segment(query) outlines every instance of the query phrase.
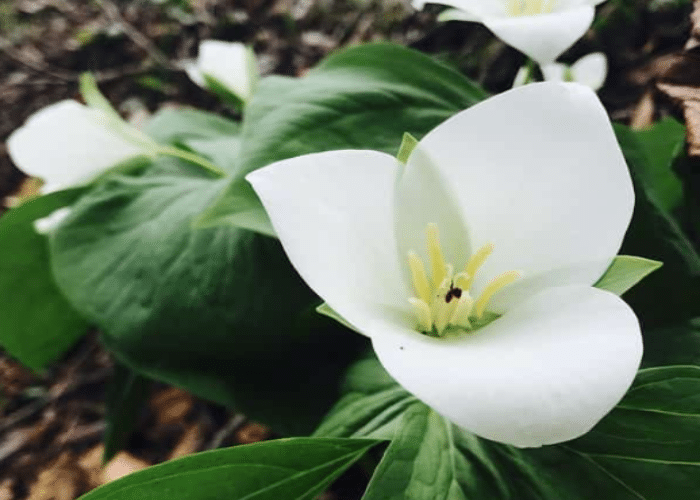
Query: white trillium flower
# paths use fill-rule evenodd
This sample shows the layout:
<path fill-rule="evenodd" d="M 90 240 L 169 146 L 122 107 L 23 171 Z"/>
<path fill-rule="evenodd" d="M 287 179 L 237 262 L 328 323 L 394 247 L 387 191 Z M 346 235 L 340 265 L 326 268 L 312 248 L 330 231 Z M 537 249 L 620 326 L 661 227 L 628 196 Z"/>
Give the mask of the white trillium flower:
<path fill-rule="evenodd" d="M 600 89 L 603 85 L 607 76 L 608 69 L 606 56 L 601 52 L 595 52 L 582 57 L 570 66 L 562 63 L 553 63 L 542 66 L 541 69 L 543 76 L 546 81 L 563 81 L 580 83 L 589 87 L 596 91 Z M 526 83 L 527 75 L 528 71 L 527 67 L 521 67 L 516 75 L 513 85 L 514 87 L 522 85 Z"/>
<path fill-rule="evenodd" d="M 84 183 L 118 163 L 135 156 L 152 154 L 157 145 L 134 129 L 128 129 L 125 124 L 115 124 L 115 119 L 99 109 L 91 108 L 72 100 L 65 100 L 44 108 L 29 117 L 25 124 L 13 132 L 7 140 L 8 153 L 17 167 L 27 174 L 45 180 L 41 192 L 47 193 Z"/>
<path fill-rule="evenodd" d="M 455 8 L 442 13 L 438 19 L 442 21 L 453 20 L 472 21 L 482 23 L 503 41 L 522 52 L 541 65 L 551 63 L 583 36 L 593 21 L 595 6 L 605 0 L 439 0 L 435 2 L 427 2 L 423 0 L 413 0 L 413 4 L 416 9 L 422 9 L 426 3 L 437 3 L 451 6 Z"/>
<path fill-rule="evenodd" d="M 240 42 L 228 42 L 216 40 L 205 40 L 199 44 L 199 55 L 195 61 L 184 61 L 184 68 L 190 78 L 201 87 L 209 88 L 207 79 L 212 79 L 216 84 L 221 86 L 239 98 L 243 102 L 247 102 L 251 97 L 258 78 L 258 72 L 254 54 L 250 49 Z"/>
<path fill-rule="evenodd" d="M 390 155 L 374 151 L 342 150 L 307 155 L 278 162 L 246 176 L 263 202 L 289 259 L 313 290 L 353 327 L 370 338 L 381 364 L 402 386 L 455 424 L 484 438 L 527 448 L 569 440 L 586 433 L 616 405 L 633 381 L 643 349 L 638 321 L 630 308 L 614 294 L 592 287 L 614 259 L 632 215 L 634 196 L 630 176 L 605 111 L 592 90 L 578 84 L 545 82 L 517 88 L 465 110 L 438 126 L 418 143 L 404 166 Z"/>

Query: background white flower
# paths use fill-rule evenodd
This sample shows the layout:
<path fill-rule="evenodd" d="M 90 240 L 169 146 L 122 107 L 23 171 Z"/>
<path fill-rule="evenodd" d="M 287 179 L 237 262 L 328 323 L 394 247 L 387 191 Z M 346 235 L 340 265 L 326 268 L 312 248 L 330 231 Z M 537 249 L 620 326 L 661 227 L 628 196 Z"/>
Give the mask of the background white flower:
<path fill-rule="evenodd" d="M 633 311 L 617 296 L 592 287 L 616 255 L 630 219 L 634 200 L 631 180 L 605 111 L 592 90 L 577 84 L 539 83 L 511 90 L 453 116 L 422 139 L 404 166 L 388 155 L 372 151 L 332 151 L 285 160 L 252 173 L 247 177 L 260 197 L 289 258 L 306 282 L 353 327 L 370 337 L 376 353 L 386 370 L 410 392 L 458 425 L 482 437 L 519 446 L 536 446 L 572 439 L 590 430 L 621 398 L 635 376 L 642 353 L 640 329 Z M 477 249 L 492 241 L 496 247 L 474 278 L 471 291 L 477 298 L 492 278 L 512 269 L 520 269 L 524 278 L 495 294 L 487 309 L 503 316 L 474 332 L 454 332 L 441 339 L 420 333 L 408 298 L 417 295 L 412 288 L 407 256 L 412 249 L 425 259 L 425 227 L 432 222 L 438 225 L 445 261 L 460 270 Z"/>
<path fill-rule="evenodd" d="M 42 178 L 45 183 L 41 191 L 47 193 L 84 183 L 116 164 L 129 158 L 144 154 L 153 154 L 154 143 L 134 130 L 132 133 L 123 132 L 125 127 L 115 126 L 113 118 L 103 111 L 85 106 L 73 100 L 65 100 L 44 108 L 29 117 L 25 124 L 10 135 L 7 141 L 8 154 L 20 170 L 31 176 Z"/>
<path fill-rule="evenodd" d="M 442 21 L 457 20 L 480 22 L 505 42 L 522 52 L 541 65 L 551 63 L 583 36 L 592 23 L 595 6 L 605 0 L 441 0 L 434 2 L 427 2 L 423 0 L 413 0 L 413 4 L 416 9 L 422 9 L 426 3 L 437 3 L 451 6 L 455 8 L 442 13 L 438 19 Z"/>
<path fill-rule="evenodd" d="M 583 84 L 597 91 L 602 87 L 607 75 L 608 68 L 606 55 L 601 52 L 597 52 L 585 55 L 571 65 L 570 66 L 562 63 L 553 63 L 542 66 L 541 69 L 543 76 L 546 81 L 569 81 Z M 524 84 L 527 76 L 527 67 L 521 67 L 515 77 L 513 86 L 519 86 Z"/>
<path fill-rule="evenodd" d="M 228 42 L 216 40 L 205 40 L 199 44 L 199 53 L 197 59 L 193 61 L 184 61 L 184 68 L 190 78 L 196 83 L 204 88 L 208 88 L 207 77 L 214 79 L 216 83 L 220 85 L 244 102 L 248 101 L 252 95 L 258 78 L 258 71 L 253 51 L 240 42 Z"/>

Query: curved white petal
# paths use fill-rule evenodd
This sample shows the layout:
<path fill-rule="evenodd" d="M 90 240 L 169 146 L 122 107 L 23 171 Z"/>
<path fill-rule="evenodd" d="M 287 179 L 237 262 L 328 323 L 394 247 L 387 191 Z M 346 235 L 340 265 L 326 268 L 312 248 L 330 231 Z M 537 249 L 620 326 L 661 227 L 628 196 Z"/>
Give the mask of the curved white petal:
<path fill-rule="evenodd" d="M 10 135 L 7 142 L 8 151 L 13 162 L 23 171 L 32 176 L 43 178 L 45 183 L 41 191 L 48 192 L 54 191 L 85 182 L 110 167 L 128 158 L 145 153 L 139 146 L 128 141 L 110 128 L 109 121 L 99 110 L 89 108 L 71 100 L 65 100 L 47 107 L 30 116 L 26 123 Z"/>
<path fill-rule="evenodd" d="M 466 222 L 463 217 L 452 185 L 444 179 L 439 170 L 426 152 L 418 144 L 411 154 L 405 166 L 400 170 L 395 189 L 395 232 L 399 256 L 404 266 L 404 274 L 408 277 L 408 252 L 413 251 L 422 257 L 424 263 L 428 263 L 428 254 L 426 246 L 426 229 L 430 223 L 437 224 L 446 263 L 457 269 L 464 267 L 471 253 Z"/>
<path fill-rule="evenodd" d="M 409 309 L 409 293 L 404 284 L 396 251 L 393 217 L 393 191 L 399 166 L 397 160 L 390 155 L 373 151 L 342 150 L 312 154 L 281 161 L 251 173 L 245 178 L 250 182 L 263 203 L 275 230 L 291 262 L 308 285 L 336 311 L 364 333 L 372 335 L 374 322 L 390 314 L 402 314 Z"/>
<path fill-rule="evenodd" d="M 436 20 L 439 22 L 457 21 L 470 22 L 480 22 L 480 16 L 458 9 L 450 8 L 443 11 L 437 16 Z"/>
<path fill-rule="evenodd" d="M 581 5 L 568 10 L 561 10 L 547 14 L 516 17 L 484 17 L 482 21 L 493 33 L 507 43 L 525 54 L 540 64 L 547 64 L 552 62 L 581 37 L 591 25 L 594 14 L 594 7 L 587 5 Z"/>
<path fill-rule="evenodd" d="M 606 269 L 618 251 L 632 214 L 634 194 L 629 173 L 606 112 L 591 89 L 578 84 L 543 82 L 516 88 L 492 98 L 452 117 L 425 136 L 419 144 L 430 156 L 453 186 L 467 222 L 472 248 L 478 248 L 489 241 L 495 243 L 495 249 L 475 278 L 475 294 L 493 277 L 509 270 L 522 270 L 525 277 L 494 296 L 492 310 L 503 311 L 519 300 L 549 286 L 576 284 L 592 285 Z"/>
<path fill-rule="evenodd" d="M 595 90 L 601 89 L 607 76 L 607 58 L 602 52 L 595 52 L 582 57 L 571 66 L 571 72 L 574 81 L 588 86 Z"/>
<path fill-rule="evenodd" d="M 545 81 L 555 81 L 562 82 L 566 80 L 566 65 L 559 63 L 549 63 L 541 66 L 541 70 Z"/>
<path fill-rule="evenodd" d="M 199 54 L 197 60 L 197 68 L 199 75 L 191 69 L 187 71 L 194 82 L 200 84 L 202 74 L 211 76 L 225 86 L 244 101 L 249 99 L 253 90 L 253 82 L 256 76 L 254 67 L 251 63 L 249 50 L 244 44 L 236 42 L 227 42 L 215 40 L 204 40 L 199 47 Z"/>
<path fill-rule="evenodd" d="M 417 10 L 421 10 L 427 3 L 437 3 L 441 5 L 446 5 L 464 12 L 465 18 L 454 17 L 453 19 L 458 20 L 474 21 L 483 19 L 484 17 L 501 16 L 505 16 L 506 12 L 506 2 L 477 0 L 444 0 L 435 1 L 413 0 L 412 4 Z"/>
<path fill-rule="evenodd" d="M 513 81 L 512 87 L 515 88 L 526 84 L 526 80 L 528 75 L 528 69 L 525 65 L 519 68 Z"/>
<path fill-rule="evenodd" d="M 462 428 L 485 438 L 522 447 L 532 447 L 574 439 L 588 431 L 617 404 L 631 384 L 641 360 L 642 346 L 639 324 L 632 310 L 614 294 L 593 288 L 576 286 L 549 289 L 526 301 L 483 329 L 452 339 L 440 339 L 414 334 L 373 337 L 373 346 L 384 367 L 403 386 L 424 402 Z"/>

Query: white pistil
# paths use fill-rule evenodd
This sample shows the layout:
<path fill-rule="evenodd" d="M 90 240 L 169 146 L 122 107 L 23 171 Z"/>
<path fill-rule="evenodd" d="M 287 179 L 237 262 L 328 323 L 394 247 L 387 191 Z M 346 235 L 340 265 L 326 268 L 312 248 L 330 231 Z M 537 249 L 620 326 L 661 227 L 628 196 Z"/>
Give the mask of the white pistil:
<path fill-rule="evenodd" d="M 474 302 L 468 292 L 465 289 L 458 301 L 458 304 L 450 320 L 450 324 L 467 329 L 471 329 L 471 323 L 469 318 Z"/>
<path fill-rule="evenodd" d="M 521 277 L 521 273 L 517 271 L 508 271 L 493 279 L 484 289 L 475 304 L 475 316 L 479 319 L 482 317 L 486 307 L 492 295 L 507 285 Z"/>
<path fill-rule="evenodd" d="M 443 336 L 448 328 L 452 326 L 464 330 L 471 330 L 473 326 L 472 321 L 481 319 L 492 295 L 521 276 L 518 271 L 511 271 L 501 274 L 489 283 L 475 302 L 469 292 L 474 276 L 494 249 L 494 244 L 487 243 L 470 257 L 464 271 L 454 274 L 453 266 L 445 262 L 444 256 L 439 239 L 439 232 L 436 224 L 430 223 L 426 231 L 427 249 L 432 274 L 428 276 L 423 262 L 413 250 L 408 253 L 408 261 L 414 289 L 417 297 L 408 298 L 417 320 L 417 328 L 425 333 Z"/>

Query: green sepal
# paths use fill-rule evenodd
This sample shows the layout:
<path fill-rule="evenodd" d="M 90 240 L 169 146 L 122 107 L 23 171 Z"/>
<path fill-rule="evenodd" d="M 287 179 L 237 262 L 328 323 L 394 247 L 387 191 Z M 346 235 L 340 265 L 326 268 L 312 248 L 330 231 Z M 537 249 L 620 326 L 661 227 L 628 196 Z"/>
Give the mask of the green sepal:
<path fill-rule="evenodd" d="M 600 279 L 595 283 L 595 287 L 609 291 L 617 295 L 621 295 L 633 287 L 643 279 L 650 274 L 661 267 L 663 263 L 658 261 L 634 256 L 620 255 L 615 257 L 612 263 Z"/>

